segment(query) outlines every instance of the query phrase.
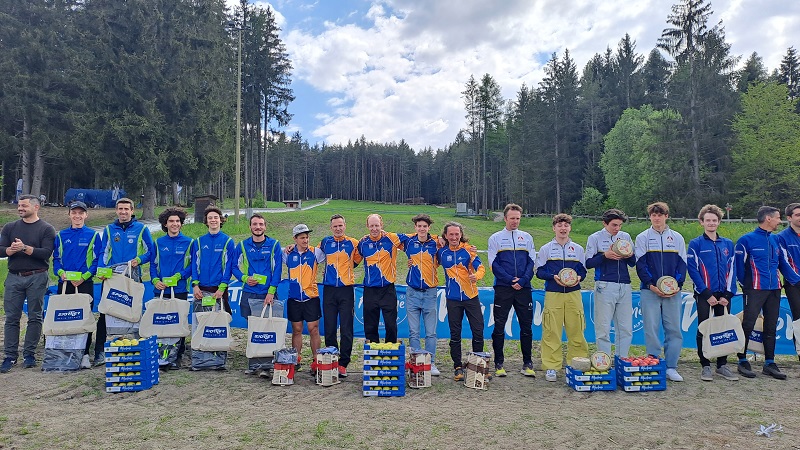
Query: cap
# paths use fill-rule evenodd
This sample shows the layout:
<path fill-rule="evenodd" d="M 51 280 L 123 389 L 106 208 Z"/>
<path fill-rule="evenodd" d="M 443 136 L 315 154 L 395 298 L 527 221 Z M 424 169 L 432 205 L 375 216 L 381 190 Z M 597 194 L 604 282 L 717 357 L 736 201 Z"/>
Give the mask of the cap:
<path fill-rule="evenodd" d="M 300 234 L 305 233 L 310 233 L 312 230 L 309 229 L 307 225 L 303 224 L 297 224 L 293 229 L 293 237 L 295 237 Z"/>
<path fill-rule="evenodd" d="M 71 203 L 70 203 L 68 207 L 70 211 L 79 208 L 85 210 L 83 211 L 88 211 L 88 209 L 85 203 L 80 201 L 76 201 Z"/>

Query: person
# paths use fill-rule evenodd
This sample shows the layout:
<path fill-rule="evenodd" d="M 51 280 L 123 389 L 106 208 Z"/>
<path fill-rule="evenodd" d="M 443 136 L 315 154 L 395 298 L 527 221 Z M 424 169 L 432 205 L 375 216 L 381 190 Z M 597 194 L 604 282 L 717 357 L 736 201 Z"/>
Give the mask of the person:
<path fill-rule="evenodd" d="M 400 238 L 397 234 L 384 231 L 382 217 L 377 214 L 372 214 L 367 217 L 367 226 L 370 232 L 360 240 L 357 247 L 359 254 L 364 258 L 363 301 L 363 318 L 366 341 L 380 343 L 379 326 L 380 317 L 382 312 L 385 326 L 385 342 L 397 342 L 397 322 L 398 310 L 395 284 L 397 272 L 396 261 L 398 248 L 402 246 Z"/>
<path fill-rule="evenodd" d="M 409 348 L 414 349 L 422 349 L 420 337 L 421 333 L 421 322 L 424 322 L 425 334 L 425 350 L 431 353 L 431 367 L 430 371 L 432 376 L 440 376 L 440 372 L 436 366 L 435 361 L 437 338 L 436 328 L 438 323 L 437 312 L 437 294 L 438 278 L 436 258 L 438 247 L 438 237 L 432 237 L 429 232 L 430 226 L 433 222 L 428 214 L 418 214 L 411 219 L 415 227 L 415 234 L 400 235 L 404 250 L 408 258 L 409 268 L 406 279 L 407 288 L 405 305 L 409 329 Z"/>
<path fill-rule="evenodd" d="M 561 213 L 554 216 L 552 221 L 555 238 L 542 246 L 537 255 L 535 272 L 538 278 L 545 280 L 545 301 L 542 320 L 542 367 L 545 371 L 545 379 L 550 382 L 556 381 L 558 372 L 562 367 L 562 333 L 566 329 L 567 343 L 567 360 L 571 361 L 574 357 L 588 357 L 588 345 L 584 336 L 585 322 L 581 292 L 580 281 L 584 279 L 587 273 L 585 266 L 585 255 L 583 247 L 571 240 L 570 236 L 572 219 L 570 215 Z M 571 285 L 561 279 L 560 271 L 566 268 L 574 270 L 577 275 L 577 284 Z"/>
<path fill-rule="evenodd" d="M 325 262 L 325 254 L 318 248 L 309 245 L 309 236 L 311 231 L 306 224 L 297 224 L 292 231 L 295 244 L 291 251 L 283 252 L 283 262 L 287 268 L 289 285 L 288 290 L 287 317 L 292 326 L 292 345 L 297 352 L 299 358 L 302 348 L 302 337 L 304 320 L 306 322 L 309 334 L 312 353 L 312 359 L 320 347 L 319 320 L 322 316 L 317 281 L 317 275 L 318 263 Z M 315 369 L 315 365 L 313 361 L 310 368 L 313 375 Z"/>
<path fill-rule="evenodd" d="M 627 241 L 633 250 L 633 240 L 627 232 L 621 230 L 621 226 L 628 219 L 625 213 L 618 209 L 608 209 L 602 215 L 603 228 L 589 236 L 586 247 L 586 269 L 595 269 L 594 274 L 595 285 L 594 294 L 594 326 L 597 350 L 611 355 L 612 346 L 610 335 L 613 320 L 615 335 L 615 355 L 627 358 L 631 344 L 633 332 L 632 316 L 633 317 L 631 280 L 628 268 L 635 266 L 635 257 L 633 253 L 628 257 L 623 257 L 611 250 L 612 245 L 619 240 Z"/>
<path fill-rule="evenodd" d="M 491 236 L 488 241 L 488 261 L 495 278 L 494 285 L 494 328 L 492 334 L 492 342 L 495 359 L 495 376 L 503 377 L 507 375 L 504 365 L 504 348 L 505 328 L 511 308 L 515 310 L 520 325 L 520 345 L 523 362 L 521 373 L 526 376 L 535 377 L 532 360 L 532 333 L 533 311 L 531 279 L 534 273 L 534 263 L 536 256 L 533 238 L 529 233 L 519 230 L 522 209 L 518 204 L 510 203 L 503 210 L 505 227 Z"/>
<path fill-rule="evenodd" d="M 53 272 L 58 278 L 58 292 L 59 294 L 67 283 L 66 293 L 81 293 L 86 294 L 94 298 L 94 284 L 92 279 L 96 274 L 97 266 L 101 256 L 101 238 L 100 233 L 86 226 L 85 222 L 88 217 L 87 205 L 79 200 L 69 204 L 68 210 L 71 226 L 60 231 L 56 234 L 54 242 L 53 265 Z M 89 369 L 92 363 L 89 353 L 93 334 L 89 332 L 80 368 Z M 80 274 L 79 279 L 68 280 L 68 272 L 76 272 Z"/>
<path fill-rule="evenodd" d="M 785 214 L 788 222 L 788 226 L 784 230 L 777 234 L 778 241 L 783 249 L 794 271 L 800 273 L 800 203 L 791 203 L 785 207 Z M 793 321 L 800 319 L 800 288 L 789 283 L 783 283 L 785 293 L 790 309 Z"/>
<path fill-rule="evenodd" d="M 243 284 L 240 297 L 240 313 L 246 319 L 250 316 L 260 316 L 267 305 L 272 305 L 272 317 L 283 317 L 284 309 L 284 303 L 276 299 L 278 285 L 281 279 L 282 263 L 282 250 L 279 242 L 273 238 L 266 235 L 266 222 L 263 216 L 257 213 L 251 216 L 249 222 L 251 236 L 238 244 L 235 248 L 232 258 L 232 272 L 235 279 L 240 280 Z M 271 368 L 272 358 L 254 358 L 248 361 L 248 367 L 244 372 L 249 375 L 258 369 L 260 377 L 270 377 L 267 369 Z"/>
<path fill-rule="evenodd" d="M 449 222 L 444 225 L 443 234 L 447 245 L 437 250 L 436 261 L 444 269 L 445 279 L 445 293 L 450 334 L 450 354 L 453 361 L 455 381 L 464 381 L 465 373 L 463 368 L 461 343 L 462 335 L 462 321 L 466 314 L 472 336 L 472 352 L 482 352 L 484 344 L 484 321 L 478 294 L 477 281 L 483 278 L 485 274 L 485 268 L 476 252 L 471 250 L 461 224 L 457 222 Z"/>
<path fill-rule="evenodd" d="M 744 307 L 742 326 L 747 344 L 759 314 L 763 312 L 763 329 L 762 334 L 765 359 L 762 374 L 781 380 L 786 379 L 786 374 L 782 373 L 774 360 L 777 324 L 780 310 L 780 287 L 779 272 L 783 274 L 785 282 L 795 287 L 800 287 L 800 276 L 789 263 L 787 255 L 781 246 L 775 233 L 781 222 L 779 209 L 769 206 L 761 206 L 757 212 L 758 227 L 738 239 L 734 248 L 736 276 L 742 286 Z M 746 353 L 739 353 L 738 372 L 746 378 L 754 378 L 756 375 L 746 357 Z"/>
<path fill-rule="evenodd" d="M 28 308 L 27 312 L 28 320 L 23 349 L 23 368 L 31 368 L 36 366 L 35 354 L 42 331 L 44 295 L 47 289 L 49 260 L 53 252 L 55 232 L 54 228 L 38 216 L 40 206 L 38 198 L 32 195 L 21 195 L 17 205 L 17 211 L 20 219 L 5 225 L 0 233 L 0 253 L 8 258 L 8 274 L 4 284 L 5 289 L 4 298 L 5 323 L 4 328 L 4 349 L 5 357 L 0 368 L 0 373 L 8 372 L 17 361 L 19 354 L 20 322 L 24 303 L 27 299 Z"/>
<path fill-rule="evenodd" d="M 656 357 L 661 354 L 661 342 L 659 338 L 659 332 L 662 325 L 664 330 L 664 353 L 667 368 L 666 375 L 668 379 L 679 382 L 684 380 L 677 370 L 683 337 L 680 324 L 682 300 L 681 291 L 669 295 L 661 291 L 657 284 L 661 276 L 672 276 L 682 288 L 686 275 L 686 252 L 685 241 L 681 235 L 668 227 L 669 207 L 665 202 L 656 202 L 647 206 L 647 212 L 652 226 L 638 235 L 635 241 L 636 270 L 641 282 L 640 303 L 644 324 L 646 352 Z"/>
<path fill-rule="evenodd" d="M 354 290 L 355 278 L 353 269 L 363 260 L 358 250 L 358 240 L 346 235 L 346 220 L 341 214 L 333 214 L 330 220 L 330 228 L 332 235 L 324 237 L 320 242 L 319 247 L 325 255 L 325 266 L 323 278 L 323 291 L 322 304 L 325 335 L 325 345 L 336 347 L 340 350 L 339 371 L 339 377 L 347 377 L 347 367 L 351 361 L 353 341 L 354 311 L 355 301 Z M 337 322 L 340 335 L 340 343 L 337 339 Z"/>
<path fill-rule="evenodd" d="M 191 248 L 193 240 L 181 232 L 187 214 L 182 208 L 170 207 L 159 214 L 158 218 L 162 231 L 168 233 L 156 240 L 155 250 L 151 253 L 150 270 L 151 281 L 154 287 L 154 298 L 164 297 L 188 300 L 188 296 L 191 279 Z M 177 357 L 176 362 L 168 364 L 167 368 L 171 370 L 181 369 L 183 355 L 185 351 L 185 338 L 180 338 L 177 345 Z"/>
<path fill-rule="evenodd" d="M 131 199 L 123 197 L 117 200 L 115 204 L 115 211 L 117 218 L 113 223 L 106 226 L 101 240 L 101 259 L 97 267 L 112 268 L 117 273 L 126 273 L 129 262 L 133 270 L 127 276 L 138 282 L 141 281 L 141 265 L 150 261 L 154 245 L 149 229 L 136 219 L 134 212 L 134 203 Z M 105 314 L 100 314 L 98 319 L 95 346 L 94 366 L 104 366 L 104 345 L 107 333 Z M 105 281 L 105 277 L 99 276 L 100 281 Z"/>
<path fill-rule="evenodd" d="M 723 210 L 718 206 L 709 204 L 702 207 L 698 215 L 700 223 L 704 230 L 703 234 L 691 240 L 688 247 L 687 256 L 688 273 L 694 285 L 694 295 L 698 319 L 698 325 L 708 319 L 712 307 L 716 316 L 729 314 L 732 297 L 736 294 L 736 282 L 734 266 L 734 245 L 731 239 L 720 236 L 717 231 L 720 222 L 724 216 Z M 701 381 L 714 381 L 709 360 L 703 355 L 703 334 L 698 331 L 696 337 L 698 355 L 701 363 Z M 735 381 L 739 378 L 727 367 L 727 355 L 716 358 L 716 373 L 727 380 Z"/>
<path fill-rule="evenodd" d="M 231 277 L 234 246 L 234 240 L 221 230 L 226 220 L 222 215 L 221 210 L 215 206 L 211 205 L 204 210 L 204 223 L 209 230 L 206 234 L 195 239 L 192 245 L 192 257 L 191 261 L 194 304 L 193 312 L 198 312 L 212 309 L 214 305 L 203 304 L 204 296 L 210 296 L 226 311 L 231 314 L 231 310 L 228 300 L 228 292 L 227 287 Z M 197 323 L 194 319 L 193 326 Z"/>

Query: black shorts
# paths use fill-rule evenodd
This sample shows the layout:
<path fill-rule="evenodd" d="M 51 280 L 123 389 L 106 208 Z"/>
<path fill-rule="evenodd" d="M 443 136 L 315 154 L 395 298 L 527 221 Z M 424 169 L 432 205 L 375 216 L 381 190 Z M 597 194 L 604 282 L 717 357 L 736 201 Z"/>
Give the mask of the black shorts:
<path fill-rule="evenodd" d="M 294 299 L 289 299 L 287 303 L 287 317 L 290 322 L 303 322 L 301 321 L 311 322 L 318 321 L 322 316 L 322 314 L 319 297 L 315 297 L 305 301 L 298 301 Z"/>

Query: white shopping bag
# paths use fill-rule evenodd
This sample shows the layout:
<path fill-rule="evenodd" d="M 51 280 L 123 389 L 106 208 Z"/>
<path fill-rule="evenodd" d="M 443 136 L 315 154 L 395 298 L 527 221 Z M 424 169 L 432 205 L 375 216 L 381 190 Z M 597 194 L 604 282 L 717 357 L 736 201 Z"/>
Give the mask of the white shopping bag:
<path fill-rule="evenodd" d="M 189 336 L 191 330 L 188 318 L 190 307 L 190 301 L 175 298 L 172 289 L 172 298 L 164 299 L 162 290 L 160 297 L 149 301 L 145 306 L 146 308 L 140 323 L 139 333 L 142 337 L 157 336 L 160 338 L 166 338 L 171 337 L 176 338 Z"/>
<path fill-rule="evenodd" d="M 144 290 L 144 284 L 137 282 L 123 274 L 115 274 L 109 279 L 104 281 L 101 299 L 98 308 L 99 312 L 111 316 L 130 322 L 139 322 L 142 315 L 142 309 Z M 132 268 L 129 262 L 128 267 L 126 272 L 130 273 Z"/>
<path fill-rule="evenodd" d="M 91 295 L 82 293 L 65 294 L 67 282 L 63 282 L 61 294 L 50 296 L 43 326 L 43 332 L 46 336 L 71 335 L 86 333 L 92 333 L 96 331 L 96 324 L 92 309 L 93 299 Z"/>
<path fill-rule="evenodd" d="M 750 334 L 747 346 L 747 350 L 752 351 L 756 353 L 764 354 L 763 337 L 763 316 L 760 313 Z M 743 319 L 743 312 L 739 312 L 736 316 L 740 321 Z"/>
<path fill-rule="evenodd" d="M 288 320 L 281 317 L 272 317 L 272 309 L 273 305 L 269 304 L 269 317 L 263 317 L 268 308 L 263 308 L 260 316 L 248 316 L 248 337 L 246 351 L 247 358 L 273 357 L 275 352 L 285 346 L 285 337 Z"/>
<path fill-rule="evenodd" d="M 703 345 L 703 354 L 706 358 L 710 359 L 744 352 L 745 340 L 744 332 L 742 328 L 741 321 L 736 317 L 728 313 L 718 316 L 714 316 L 714 309 L 711 307 L 710 317 L 698 325 L 698 330 L 703 336 L 702 347 Z"/>
<path fill-rule="evenodd" d="M 793 326 L 793 333 L 795 342 L 795 346 L 797 355 L 800 355 L 800 319 L 799 319 L 792 322 Z"/>
<path fill-rule="evenodd" d="M 215 306 L 216 311 L 196 312 L 197 323 L 197 327 L 191 338 L 192 349 L 210 352 L 229 351 L 233 341 L 231 334 L 230 323 L 232 319 L 231 315 L 227 312 L 223 310 L 217 310 L 218 306 Z"/>

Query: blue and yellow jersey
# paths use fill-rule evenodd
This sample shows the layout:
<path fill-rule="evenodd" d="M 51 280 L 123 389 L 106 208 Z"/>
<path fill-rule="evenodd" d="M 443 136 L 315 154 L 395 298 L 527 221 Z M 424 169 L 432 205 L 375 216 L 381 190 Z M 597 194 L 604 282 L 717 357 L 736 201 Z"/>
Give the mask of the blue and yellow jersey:
<path fill-rule="evenodd" d="M 338 239 L 333 236 L 328 236 L 322 239 L 319 247 L 325 255 L 325 270 L 323 280 L 323 285 L 336 287 L 347 286 L 351 286 L 355 284 L 354 272 L 353 268 L 362 261 L 362 257 L 358 250 L 358 240 L 347 236 Z"/>
<path fill-rule="evenodd" d="M 234 240 L 221 231 L 216 234 L 208 233 L 196 239 L 192 244 L 192 284 L 203 286 L 217 286 L 222 290 L 226 289 L 231 276 L 232 268 L 232 256 L 235 250 Z"/>
<path fill-rule="evenodd" d="M 153 284 L 157 283 L 163 278 L 179 275 L 179 282 L 177 286 L 172 289 L 176 293 L 183 293 L 188 292 L 190 284 L 192 269 L 191 264 L 193 239 L 179 232 L 178 236 L 172 237 L 168 235 L 163 236 L 157 239 L 155 243 L 155 251 L 151 252 L 152 258 L 150 262 L 150 274 Z M 160 295 L 161 291 L 154 288 L 154 292 L 156 296 Z M 169 288 L 165 292 L 170 292 Z"/>
<path fill-rule="evenodd" d="M 402 244 L 399 236 L 395 233 L 383 232 L 381 237 L 376 240 L 371 238 L 369 235 L 363 237 L 359 242 L 357 248 L 359 252 L 364 259 L 364 265 L 365 272 L 363 284 L 366 287 L 383 287 L 395 283 L 397 272 L 396 264 L 397 250 Z"/>
<path fill-rule="evenodd" d="M 319 248 L 311 246 L 303 253 L 299 253 L 296 246 L 290 253 L 283 252 L 283 261 L 288 270 L 288 279 L 289 283 L 288 298 L 300 301 L 306 301 L 312 298 L 319 297 L 317 282 L 317 273 L 318 263 L 324 262 L 326 256 Z"/>
<path fill-rule="evenodd" d="M 420 242 L 417 234 L 399 235 L 403 248 L 411 263 L 406 280 L 407 285 L 413 288 L 420 289 L 427 289 L 435 287 L 439 284 L 437 269 L 438 265 L 435 258 L 438 247 L 437 242 L 438 238 L 429 234 L 426 241 Z"/>
<path fill-rule="evenodd" d="M 81 272 L 83 280 L 88 280 L 95 275 L 98 263 L 101 257 L 101 238 L 99 233 L 88 227 L 84 226 L 80 228 L 68 228 L 60 231 L 55 235 L 53 258 L 53 273 L 59 277 L 65 271 Z"/>
<path fill-rule="evenodd" d="M 281 280 L 282 264 L 282 253 L 280 243 L 271 237 L 265 236 L 264 240 L 259 243 L 254 242 L 252 235 L 236 246 L 232 258 L 232 276 L 243 283 L 242 288 L 243 292 L 265 295 L 269 293 L 273 294 L 277 293 L 277 286 Z M 265 284 L 247 285 L 247 279 L 254 275 L 262 275 L 266 277 Z"/>
<path fill-rule="evenodd" d="M 485 268 L 477 254 L 471 253 L 468 249 L 469 244 L 461 243 L 456 249 L 448 246 L 442 248 L 437 251 L 436 257 L 438 264 L 443 267 L 445 276 L 445 295 L 448 300 L 465 301 L 474 298 L 478 295 L 477 283 L 469 280 L 469 275 L 474 273 L 478 280 L 482 279 L 485 273 Z"/>

